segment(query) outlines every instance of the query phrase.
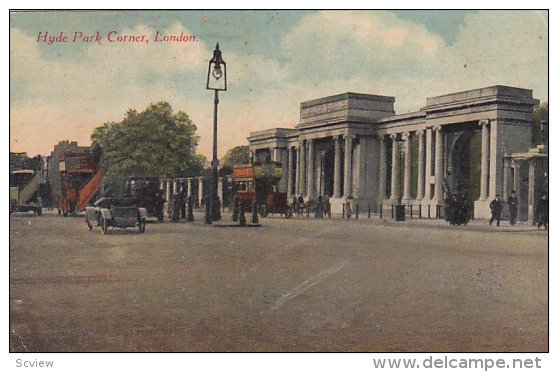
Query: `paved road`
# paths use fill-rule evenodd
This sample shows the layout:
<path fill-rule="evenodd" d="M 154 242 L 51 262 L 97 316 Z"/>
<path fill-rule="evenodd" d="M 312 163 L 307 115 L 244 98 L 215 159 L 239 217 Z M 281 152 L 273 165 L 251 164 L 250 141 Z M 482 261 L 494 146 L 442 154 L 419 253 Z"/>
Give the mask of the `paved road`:
<path fill-rule="evenodd" d="M 148 224 L 145 234 L 124 230 L 105 236 L 98 230 L 89 233 L 82 217 L 66 218 L 51 214 L 40 217 L 17 214 L 10 217 L 10 281 L 11 351 L 30 351 L 546 351 L 548 347 L 548 234 L 525 227 L 495 229 L 484 225 L 450 228 L 437 222 L 400 223 L 361 219 L 357 221 L 263 219 L 261 228 L 221 228 L 197 224 Z"/>

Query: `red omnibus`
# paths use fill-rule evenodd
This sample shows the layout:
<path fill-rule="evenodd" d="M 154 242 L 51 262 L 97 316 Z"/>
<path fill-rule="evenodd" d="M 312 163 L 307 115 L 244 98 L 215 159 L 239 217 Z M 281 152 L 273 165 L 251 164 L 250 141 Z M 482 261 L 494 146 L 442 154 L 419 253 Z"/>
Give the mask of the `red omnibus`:
<path fill-rule="evenodd" d="M 287 199 L 287 194 L 278 191 L 278 184 L 282 176 L 282 164 L 279 162 L 257 163 L 235 166 L 233 169 L 233 191 L 234 195 L 238 196 L 246 211 L 251 211 L 254 200 L 262 215 L 265 216 L 270 213 L 283 215 L 288 219 L 292 214 Z"/>

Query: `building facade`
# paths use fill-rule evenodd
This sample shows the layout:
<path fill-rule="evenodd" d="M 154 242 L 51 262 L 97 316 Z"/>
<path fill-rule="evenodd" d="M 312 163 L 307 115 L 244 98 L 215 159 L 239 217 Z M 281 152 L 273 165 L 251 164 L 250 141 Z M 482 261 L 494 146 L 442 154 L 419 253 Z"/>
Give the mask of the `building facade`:
<path fill-rule="evenodd" d="M 277 128 L 255 132 L 248 137 L 250 149 L 255 160 L 269 159 L 283 163 L 283 177 L 279 188 L 290 196 L 299 195 L 312 202 L 319 196 L 329 196 L 333 213 L 341 212 L 343 203 L 348 199 L 357 205 L 368 206 L 375 212 L 395 204 L 403 204 L 438 213 L 449 193 L 464 193 L 474 208 L 474 217 L 489 218 L 489 203 L 498 194 L 505 197 L 514 183 L 507 180 L 514 177 L 514 162 L 506 161 L 514 153 L 528 152 L 531 144 L 531 123 L 533 119 L 533 106 L 539 103 L 532 95 L 532 90 L 503 86 L 492 86 L 479 89 L 428 98 L 424 107 L 418 111 L 400 115 L 394 113 L 394 97 L 352 93 L 346 93 L 300 103 L 300 123 L 294 129 Z"/>

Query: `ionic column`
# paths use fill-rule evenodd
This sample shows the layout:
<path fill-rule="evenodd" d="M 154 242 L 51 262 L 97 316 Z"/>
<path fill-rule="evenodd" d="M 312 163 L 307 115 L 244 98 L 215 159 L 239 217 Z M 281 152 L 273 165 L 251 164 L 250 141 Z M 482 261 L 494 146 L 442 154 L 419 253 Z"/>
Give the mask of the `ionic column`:
<path fill-rule="evenodd" d="M 200 177 L 198 179 L 198 201 L 200 204 L 201 206 L 201 201 L 203 198 L 203 179 L 204 178 Z"/>
<path fill-rule="evenodd" d="M 298 147 L 295 147 L 296 157 L 296 161 L 297 163 L 295 171 L 295 195 L 297 196 L 301 194 L 300 189 L 300 168 L 301 164 L 300 153 L 300 146 L 296 146 Z"/>
<path fill-rule="evenodd" d="M 217 195 L 220 199 L 221 203 L 222 206 L 224 201 L 223 198 L 223 177 L 218 177 Z"/>
<path fill-rule="evenodd" d="M 348 133 L 345 137 L 345 151 L 344 174 L 344 184 L 343 197 L 347 197 L 351 196 L 352 180 L 352 154 L 353 136 Z"/>
<path fill-rule="evenodd" d="M 161 177 L 160 182 L 159 190 L 160 188 L 160 190 L 164 190 L 164 181 Z"/>
<path fill-rule="evenodd" d="M 192 182 L 191 178 L 187 178 L 188 196 L 189 198 L 192 194 Z"/>
<path fill-rule="evenodd" d="M 334 157 L 334 188 L 333 195 L 335 198 L 339 198 L 342 196 L 341 193 L 341 149 L 340 136 L 336 136 L 332 139 L 334 139 L 335 150 Z"/>
<path fill-rule="evenodd" d="M 424 195 L 425 175 L 425 151 L 424 146 L 425 146 L 424 142 L 425 138 L 424 134 L 424 130 L 420 130 L 418 133 L 418 167 L 417 194 L 416 199 L 419 200 L 423 199 Z"/>
<path fill-rule="evenodd" d="M 426 128 L 425 161 L 425 187 L 424 192 L 425 190 L 423 201 L 427 202 L 431 200 L 432 198 L 431 184 L 432 168 L 432 128 Z"/>
<path fill-rule="evenodd" d="M 386 197 L 387 168 L 386 161 L 386 148 L 384 136 L 382 135 L 378 137 L 380 146 L 379 167 L 379 202 L 381 203 Z"/>
<path fill-rule="evenodd" d="M 516 192 L 516 195 L 519 199 L 521 194 L 520 189 L 521 191 L 521 161 L 517 159 L 514 159 L 513 162 L 514 171 L 513 180 L 513 188 Z"/>
<path fill-rule="evenodd" d="M 490 120 L 490 133 L 489 158 L 488 185 L 488 199 L 491 200 L 495 198 L 497 194 L 502 194 L 502 177 L 503 179 L 502 164 L 503 152 L 502 145 L 498 146 L 499 142 L 498 129 L 503 124 L 499 124 L 497 120 Z"/>
<path fill-rule="evenodd" d="M 479 200 L 487 200 L 488 184 L 489 157 L 489 139 L 490 135 L 489 130 L 489 120 L 482 120 L 478 123 L 481 127 L 482 132 L 481 147 L 481 166 L 480 193 Z"/>
<path fill-rule="evenodd" d="M 173 178 L 173 195 L 177 194 L 178 192 L 178 180 L 175 178 Z"/>
<path fill-rule="evenodd" d="M 394 202 L 398 202 L 400 197 L 399 190 L 399 171 L 400 161 L 398 145 L 397 140 L 397 134 L 391 134 L 390 137 L 392 140 L 392 159 L 391 182 L 391 192 L 390 199 Z"/>
<path fill-rule="evenodd" d="M 311 138 L 307 141 L 308 147 L 307 173 L 307 194 L 309 199 L 315 199 L 315 160 L 314 153 L 315 155 L 314 146 L 314 142 Z"/>
<path fill-rule="evenodd" d="M 443 171 L 443 146 L 441 126 L 434 127 L 435 135 L 435 186 L 434 199 L 438 201 L 443 200 L 443 182 L 444 178 Z"/>
<path fill-rule="evenodd" d="M 306 194 L 306 145 L 304 141 L 301 142 L 300 153 L 300 194 L 303 196 L 307 195 Z"/>
<path fill-rule="evenodd" d="M 506 201 L 511 190 L 510 190 L 511 164 L 511 158 L 508 156 L 504 156 L 503 173 L 503 185 L 502 196 L 504 201 Z"/>
<path fill-rule="evenodd" d="M 167 202 L 170 201 L 171 193 L 170 195 L 171 187 L 171 181 L 168 177 L 167 179 L 166 182 L 166 198 Z"/>
<path fill-rule="evenodd" d="M 287 179 L 287 196 L 289 199 L 292 195 L 292 173 L 294 165 L 294 163 L 292 153 L 292 149 L 289 145 L 287 148 L 287 173 L 286 171 Z"/>
<path fill-rule="evenodd" d="M 405 142 L 405 149 L 404 172 L 404 183 L 403 200 L 408 200 L 412 199 L 411 192 L 411 150 L 410 133 L 406 132 L 402 135 Z"/>

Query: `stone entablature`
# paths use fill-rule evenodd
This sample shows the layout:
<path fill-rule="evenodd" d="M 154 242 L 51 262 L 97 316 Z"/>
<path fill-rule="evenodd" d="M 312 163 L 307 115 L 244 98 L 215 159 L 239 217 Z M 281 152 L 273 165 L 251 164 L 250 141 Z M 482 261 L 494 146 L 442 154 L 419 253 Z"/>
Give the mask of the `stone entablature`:
<path fill-rule="evenodd" d="M 282 128 L 253 132 L 248 139 L 254 157 L 269 157 L 288 165 L 283 167 L 285 181 L 281 185 L 289 195 L 302 195 L 311 200 L 322 194 L 330 195 L 334 204 L 350 197 L 359 203 L 381 204 L 402 202 L 438 210 L 443 204 L 446 191 L 446 172 L 453 156 L 451 152 L 462 134 L 467 133 L 468 138 L 475 133 L 482 138 L 480 172 L 480 196 L 475 202 L 475 217 L 486 217 L 489 213 L 488 203 L 505 187 L 502 181 L 507 170 L 503 165 L 504 153 L 526 152 L 530 147 L 532 111 L 538 100 L 532 98 L 532 90 L 497 85 L 485 88 L 427 98 L 426 105 L 419 111 L 396 115 L 393 109 L 394 97 L 352 93 L 346 93 L 322 98 L 301 103 L 300 123 L 293 129 Z M 411 157 L 418 152 L 418 174 L 411 175 Z M 411 177 L 415 177 L 418 190 L 411 195 Z M 411 152 L 411 139 L 419 149 Z"/>
<path fill-rule="evenodd" d="M 394 115 L 394 97 L 353 93 L 349 92 L 333 96 L 326 97 L 301 103 L 300 110 L 300 123 L 297 127 L 299 129 L 336 123 L 349 121 L 356 122 L 375 123 L 378 118 Z"/>

